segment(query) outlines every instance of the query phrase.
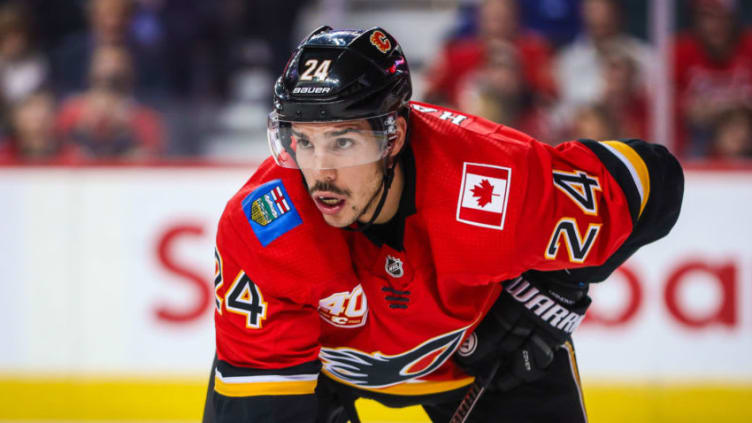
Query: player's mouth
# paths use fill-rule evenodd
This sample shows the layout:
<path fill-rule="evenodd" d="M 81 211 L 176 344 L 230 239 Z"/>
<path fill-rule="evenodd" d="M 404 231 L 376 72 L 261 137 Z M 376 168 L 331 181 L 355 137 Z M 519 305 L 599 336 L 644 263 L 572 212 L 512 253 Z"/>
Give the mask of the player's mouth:
<path fill-rule="evenodd" d="M 329 192 L 319 192 L 314 192 L 313 197 L 314 201 L 319 210 L 324 214 L 331 215 L 337 214 L 345 206 L 345 196 L 340 195 Z"/>

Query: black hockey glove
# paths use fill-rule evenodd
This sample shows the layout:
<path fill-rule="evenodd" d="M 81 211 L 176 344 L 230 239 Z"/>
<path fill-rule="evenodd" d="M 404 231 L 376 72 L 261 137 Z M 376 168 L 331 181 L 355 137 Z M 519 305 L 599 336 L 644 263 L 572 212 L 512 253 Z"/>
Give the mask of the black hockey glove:
<path fill-rule="evenodd" d="M 517 279 L 505 281 L 503 291 L 482 322 L 463 344 L 455 356 L 456 361 L 471 374 L 484 381 L 496 361 L 501 361 L 501 367 L 490 383 L 489 389 L 506 391 L 520 384 L 541 378 L 553 360 L 555 350 L 565 343 L 584 317 L 585 312 L 591 301 L 587 293 L 587 285 L 559 281 L 561 272 L 547 272 L 529 271 Z"/>

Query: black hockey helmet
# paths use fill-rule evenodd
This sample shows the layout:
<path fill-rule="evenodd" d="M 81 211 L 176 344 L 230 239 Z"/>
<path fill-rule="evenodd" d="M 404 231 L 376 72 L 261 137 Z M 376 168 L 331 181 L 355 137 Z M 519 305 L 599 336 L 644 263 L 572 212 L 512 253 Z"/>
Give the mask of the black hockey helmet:
<path fill-rule="evenodd" d="M 383 115 L 403 109 L 410 98 L 412 89 L 408 65 L 401 48 L 395 39 L 382 28 L 375 27 L 366 31 L 350 30 L 334 30 L 327 26 L 322 26 L 306 37 L 296 49 L 274 87 L 274 109 L 280 120 L 306 122 L 359 119 Z"/>
<path fill-rule="evenodd" d="M 360 165 L 384 159 L 396 134 L 395 122 L 398 114 L 407 115 L 407 106 L 412 90 L 407 62 L 397 41 L 383 29 L 376 27 L 366 31 L 337 30 L 324 25 L 306 37 L 296 49 L 274 87 L 274 109 L 268 118 L 267 131 L 270 150 L 278 165 L 290 168 L 336 168 Z M 293 134 L 292 127 L 294 123 L 343 122 L 366 119 L 372 131 L 358 131 L 361 135 L 376 142 L 368 144 L 356 143 L 361 148 L 344 151 L 333 147 L 328 150 L 335 152 L 325 164 L 313 161 L 312 152 L 299 145 Z"/>

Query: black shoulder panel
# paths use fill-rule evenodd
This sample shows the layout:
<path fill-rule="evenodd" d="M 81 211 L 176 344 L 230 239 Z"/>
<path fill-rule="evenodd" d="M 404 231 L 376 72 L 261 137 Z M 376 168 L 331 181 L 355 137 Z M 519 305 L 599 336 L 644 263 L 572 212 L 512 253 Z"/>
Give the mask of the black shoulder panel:
<path fill-rule="evenodd" d="M 632 177 L 629 171 L 622 161 L 617 158 L 598 142 L 586 139 L 577 140 L 590 149 L 599 159 L 622 188 L 628 202 L 633 225 L 637 222 L 641 203 L 639 194 Z"/>

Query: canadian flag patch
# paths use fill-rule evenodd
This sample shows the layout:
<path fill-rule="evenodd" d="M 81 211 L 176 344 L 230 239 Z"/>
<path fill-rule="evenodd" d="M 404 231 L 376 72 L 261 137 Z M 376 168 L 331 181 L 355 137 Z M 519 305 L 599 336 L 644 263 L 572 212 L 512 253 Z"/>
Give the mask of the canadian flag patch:
<path fill-rule="evenodd" d="M 508 198 L 508 189 L 511 179 L 511 168 L 482 164 L 465 162 L 463 166 L 463 175 L 456 217 L 458 221 L 472 225 L 501 230 L 503 229 Z"/>

